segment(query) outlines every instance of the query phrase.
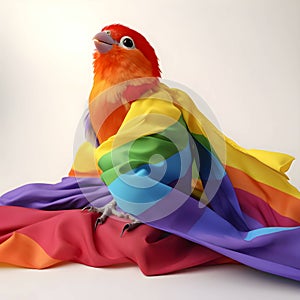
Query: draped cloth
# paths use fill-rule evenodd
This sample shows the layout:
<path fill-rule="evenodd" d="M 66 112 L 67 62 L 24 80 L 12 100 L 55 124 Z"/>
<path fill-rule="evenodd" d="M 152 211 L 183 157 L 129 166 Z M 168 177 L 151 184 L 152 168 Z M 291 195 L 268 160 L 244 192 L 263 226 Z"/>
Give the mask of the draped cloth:
<path fill-rule="evenodd" d="M 120 236 L 126 221 L 116 217 L 111 217 L 101 226 L 94 230 L 94 225 L 98 215 L 87 211 L 83 212 L 80 209 L 88 205 L 101 206 L 113 200 L 107 188 L 100 179 L 89 177 L 76 178 L 72 177 L 66 177 L 56 184 L 27 184 L 9 192 L 0 197 L 0 262 L 22 267 L 42 269 L 58 265 L 67 262 L 75 262 L 94 267 L 104 267 L 136 263 L 145 275 L 157 275 L 169 273 L 200 265 L 212 265 L 228 263 L 232 263 L 233 261 L 211 250 L 177 236 L 169 234 L 146 225 L 142 225 L 131 232 L 126 233 Z"/>
<path fill-rule="evenodd" d="M 108 90 L 94 99 L 89 106 L 92 131 L 96 133 L 96 143 L 84 142 L 78 149 L 70 175 L 57 185 L 27 185 L 0 197 L 3 228 L 0 247 L 0 261 L 31 267 L 46 267 L 64 261 L 75 261 L 95 266 L 102 266 L 130 261 L 137 263 L 145 274 L 162 274 L 201 264 L 238 262 L 260 270 L 300 281 L 300 192 L 290 184 L 285 174 L 294 159 L 286 154 L 242 148 L 219 131 L 205 116 L 184 92 L 156 82 L 149 90 L 149 82 L 136 84 L 131 82 L 124 87 Z M 89 203 L 99 208 L 114 197 L 119 209 L 131 214 L 145 224 L 119 237 L 125 221 L 112 217 L 97 230 L 92 229 L 96 214 L 77 211 Z M 8 251 L 18 248 L 17 255 L 7 255 Z M 32 254 L 24 263 L 25 251 Z"/>

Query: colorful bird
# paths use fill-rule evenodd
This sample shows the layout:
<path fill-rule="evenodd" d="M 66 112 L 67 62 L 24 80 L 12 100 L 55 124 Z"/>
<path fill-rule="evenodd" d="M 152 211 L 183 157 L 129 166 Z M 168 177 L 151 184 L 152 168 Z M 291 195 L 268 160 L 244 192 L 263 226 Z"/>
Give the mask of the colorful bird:
<path fill-rule="evenodd" d="M 300 280 L 300 192 L 290 184 L 285 174 L 293 159 L 290 155 L 259 150 L 248 150 L 241 147 L 225 136 L 201 113 L 187 94 L 180 90 L 168 87 L 159 81 L 160 71 L 155 51 L 143 36 L 137 32 L 122 25 L 116 24 L 105 27 L 94 38 L 96 49 L 94 56 L 94 82 L 89 101 L 90 123 L 97 139 L 97 148 L 93 149 L 97 171 L 115 200 L 104 207 L 92 209 L 102 213 L 97 222 L 103 223 L 110 213 L 134 219 L 133 224 L 144 223 L 167 232 L 172 233 L 211 249 L 235 260 L 258 269 L 295 279 Z M 76 164 L 72 171 L 76 176 Z"/>
<path fill-rule="evenodd" d="M 119 24 L 104 27 L 93 39 L 96 47 L 94 54 L 94 83 L 90 94 L 89 101 L 91 107 L 95 105 L 92 101 L 104 92 L 113 87 L 110 91 L 108 103 L 101 101 L 101 115 L 94 113 L 95 108 L 89 108 L 91 113 L 86 120 L 87 126 L 87 135 L 94 136 L 90 131 L 96 134 L 97 140 L 95 144 L 104 142 L 116 133 L 121 125 L 129 109 L 130 102 L 128 97 L 132 97 L 137 98 L 147 91 L 152 90 L 157 86 L 158 82 L 156 78 L 161 76 L 157 57 L 153 48 L 143 36 L 137 32 L 129 28 Z M 88 207 L 89 211 L 101 212 L 101 216 L 97 219 L 96 226 L 100 223 L 102 224 L 108 216 L 112 214 L 121 217 L 127 218 L 133 222 L 127 224 L 125 228 L 129 230 L 136 227 L 140 222 L 131 216 L 120 211 L 116 210 L 116 202 L 115 200 L 103 207 L 98 208 L 92 207 Z M 105 116 L 104 124 L 99 125 L 99 120 Z M 112 114 L 103 112 L 114 110 Z M 121 98 L 123 103 L 118 103 Z M 141 81 L 135 79 L 143 79 Z"/>
<path fill-rule="evenodd" d="M 160 71 L 157 57 L 153 48 L 143 36 L 137 32 L 124 26 L 117 24 L 104 27 L 101 32 L 95 35 L 94 40 L 96 48 L 94 55 L 94 84 L 90 96 L 90 101 L 94 99 L 99 94 L 108 88 L 125 81 L 132 79 L 144 77 L 160 77 Z"/>

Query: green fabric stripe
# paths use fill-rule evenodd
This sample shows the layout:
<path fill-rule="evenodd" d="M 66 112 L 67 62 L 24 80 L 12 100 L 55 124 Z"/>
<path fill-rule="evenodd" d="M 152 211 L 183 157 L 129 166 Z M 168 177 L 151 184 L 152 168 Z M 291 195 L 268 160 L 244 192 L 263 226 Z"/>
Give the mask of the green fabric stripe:
<path fill-rule="evenodd" d="M 181 116 L 178 121 L 166 129 L 162 132 L 147 136 L 144 136 L 132 142 L 127 143 L 102 156 L 98 162 L 99 167 L 102 169 L 103 173 L 101 177 L 104 182 L 108 185 L 117 178 L 119 173 L 123 174 L 142 165 L 149 164 L 156 164 L 170 157 L 185 148 L 189 141 L 189 132 L 186 127 L 186 124 Z"/>

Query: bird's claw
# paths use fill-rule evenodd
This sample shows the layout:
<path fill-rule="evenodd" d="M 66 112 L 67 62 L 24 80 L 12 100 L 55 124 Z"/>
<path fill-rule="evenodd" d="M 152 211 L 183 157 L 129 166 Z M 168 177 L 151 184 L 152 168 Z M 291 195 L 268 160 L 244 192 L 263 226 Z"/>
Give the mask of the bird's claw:
<path fill-rule="evenodd" d="M 96 230 L 98 226 L 98 225 L 102 225 L 105 221 L 107 218 L 107 216 L 104 217 L 102 214 L 101 216 L 97 218 L 95 223 L 94 225 L 94 229 Z"/>
<path fill-rule="evenodd" d="M 143 223 L 139 222 L 141 221 L 136 220 L 130 223 L 128 223 L 124 226 L 120 235 L 122 237 L 125 232 L 127 231 L 127 232 L 131 231 L 136 228 Z"/>
<path fill-rule="evenodd" d="M 123 228 L 122 233 L 121 231 L 121 236 L 127 231 L 131 231 L 137 227 L 142 223 L 134 217 L 129 214 L 123 212 L 116 209 L 117 204 L 115 200 L 113 200 L 102 207 L 98 208 L 97 207 L 89 206 L 83 208 L 82 211 L 101 213 L 101 215 L 97 218 L 94 227 L 95 231 L 96 230 L 98 226 L 104 224 L 107 218 L 112 215 L 117 216 L 117 217 L 127 219 L 132 221 L 131 223 L 127 223 Z"/>

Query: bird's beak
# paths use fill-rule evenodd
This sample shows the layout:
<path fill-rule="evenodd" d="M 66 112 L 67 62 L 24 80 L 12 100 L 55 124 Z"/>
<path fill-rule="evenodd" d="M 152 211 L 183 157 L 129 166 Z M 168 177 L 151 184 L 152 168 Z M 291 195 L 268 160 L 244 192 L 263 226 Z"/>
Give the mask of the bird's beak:
<path fill-rule="evenodd" d="M 100 53 L 105 53 L 111 50 L 114 44 L 117 44 L 117 42 L 110 36 L 105 32 L 99 32 L 94 36 L 93 40 L 97 50 Z"/>

